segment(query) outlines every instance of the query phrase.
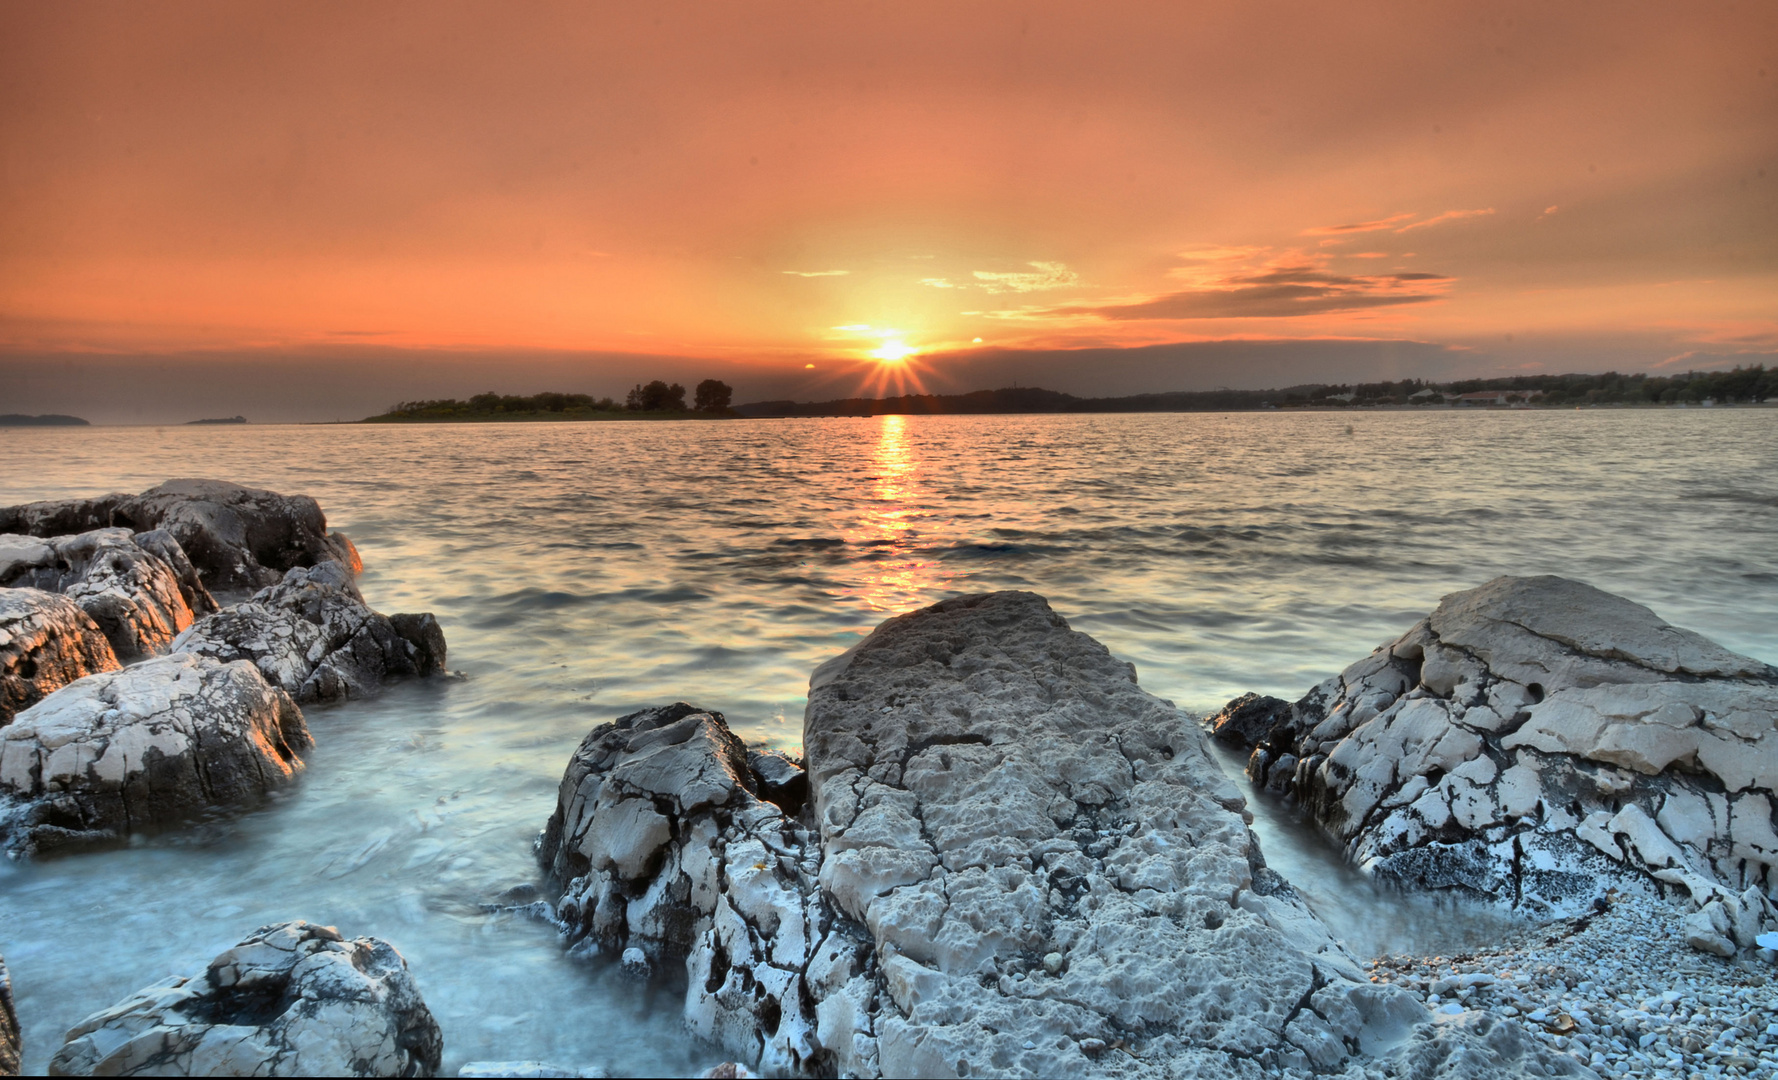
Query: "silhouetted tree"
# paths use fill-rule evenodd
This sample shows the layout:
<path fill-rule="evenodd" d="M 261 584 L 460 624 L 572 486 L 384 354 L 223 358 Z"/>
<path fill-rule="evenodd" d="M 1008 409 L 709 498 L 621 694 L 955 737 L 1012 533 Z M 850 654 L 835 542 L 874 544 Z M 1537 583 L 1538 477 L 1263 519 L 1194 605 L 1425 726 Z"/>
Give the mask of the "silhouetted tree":
<path fill-rule="evenodd" d="M 695 391 L 695 409 L 704 412 L 725 412 L 730 407 L 733 391 L 729 385 L 716 379 L 707 379 L 698 384 Z"/>
<path fill-rule="evenodd" d="M 643 411 L 685 411 L 685 388 L 676 383 L 670 385 L 660 380 L 655 380 L 645 385 L 637 385 L 628 393 L 626 405 L 628 409 Z"/>

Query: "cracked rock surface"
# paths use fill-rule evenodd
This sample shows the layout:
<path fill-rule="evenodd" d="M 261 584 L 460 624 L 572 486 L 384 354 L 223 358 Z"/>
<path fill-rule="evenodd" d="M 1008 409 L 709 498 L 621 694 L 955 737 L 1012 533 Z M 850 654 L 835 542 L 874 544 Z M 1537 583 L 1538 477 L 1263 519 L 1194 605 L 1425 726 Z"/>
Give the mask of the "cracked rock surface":
<path fill-rule="evenodd" d="M 0 533 L 0 587 L 35 588 L 69 597 L 99 625 L 117 657 L 127 661 L 164 652 L 176 635 L 191 625 L 194 615 L 175 567 L 149 548 L 158 548 L 170 556 L 179 548 L 168 534 L 147 535 L 149 547 L 143 547 L 127 528 L 104 528 L 73 535 L 42 538 Z"/>
<path fill-rule="evenodd" d="M 1275 715 L 1248 762 L 1253 782 L 1296 799 L 1356 864 L 1381 877 L 1421 888 L 1462 890 L 1547 915 L 1577 915 L 1613 885 L 1686 890 L 1698 908 L 1686 926 L 1695 947 L 1725 956 L 1753 946 L 1756 935 L 1773 924 L 1778 858 L 1772 789 L 1778 782 L 1778 670 L 1664 622 L 1645 606 L 1559 577 L 1505 577 L 1445 598 L 1428 618 Z"/>
<path fill-rule="evenodd" d="M 15 714 L 31 706 L 62 687 L 89 674 L 115 670 L 120 666 L 107 638 L 93 620 L 68 598 L 35 589 L 0 588 L 0 726 L 9 723 Z"/>
<path fill-rule="evenodd" d="M 264 677 L 302 703 L 366 697 L 376 693 L 384 681 L 398 677 L 434 674 L 445 669 L 446 649 L 443 633 L 432 614 L 381 615 L 365 605 L 347 568 L 340 563 L 322 563 L 314 567 L 291 569 L 280 582 L 254 593 L 253 597 L 196 622 L 173 643 L 173 648 L 227 661 L 244 660 L 254 664 Z"/>
<path fill-rule="evenodd" d="M 100 841 L 186 817 L 210 807 L 253 800 L 291 781 L 304 765 L 297 753 L 312 744 L 301 712 L 286 692 L 267 683 L 251 664 L 222 662 L 188 653 L 175 653 L 120 670 L 88 676 L 64 687 L 19 714 L 0 733 L 0 792 L 11 803 L 0 816 L 0 834 L 13 852 L 29 853 L 64 844 Z"/>
<path fill-rule="evenodd" d="M 1390 988 L 1370 985 L 1283 879 L 1267 868 L 1243 817 L 1244 801 L 1210 758 L 1197 727 L 1171 705 L 1138 689 L 1134 670 L 1027 592 L 965 596 L 886 622 L 855 649 L 816 670 L 804 722 L 811 809 L 821 835 L 823 891 L 862 931 L 862 948 L 811 979 L 822 1043 L 835 1051 L 841 1071 L 890 1076 L 1081 1075 L 1222 1077 L 1322 1073 L 1371 1074 L 1386 1066 L 1419 1075 L 1507 1075 L 1574 1070 L 1518 1038 L 1430 1023 L 1422 1006 Z"/>
<path fill-rule="evenodd" d="M 288 569 L 336 561 L 355 574 L 362 568 L 357 552 L 343 534 L 326 532 L 325 518 L 315 499 L 305 496 L 289 496 L 217 480 L 177 478 L 137 495 L 115 494 L 88 499 L 33 503 L 0 508 L 0 531 L 47 537 L 121 525 L 139 531 L 164 530 L 181 546 L 206 589 L 233 599 L 277 582 Z"/>
<path fill-rule="evenodd" d="M 1133 671 L 1026 592 L 956 598 L 885 623 L 858 646 L 815 672 L 805 719 L 806 776 L 781 755 L 749 754 L 715 715 L 683 704 L 631 715 L 591 732 L 571 763 L 538 853 L 568 884 L 557 911 L 569 934 L 630 962 L 685 956 L 691 1027 L 772 1074 L 827 1076 L 1452 1076 L 1587 1075 L 1585 1068 L 1533 1045 L 1521 1031 L 1472 1014 L 1436 1021 L 1406 992 L 1369 983 L 1281 877 L 1267 869 L 1243 817 L 1244 801 L 1207 755 L 1199 729 L 1171 705 L 1138 689 Z"/>
<path fill-rule="evenodd" d="M 147 988 L 75 1025 L 49 1064 L 51 1075 L 172 1075 L 417 1077 L 434 1075 L 441 1061 L 442 1037 L 400 953 L 387 941 L 367 937 L 345 940 L 335 929 L 299 920 L 261 928 L 211 961 L 205 973 L 192 977 L 176 977 Z"/>

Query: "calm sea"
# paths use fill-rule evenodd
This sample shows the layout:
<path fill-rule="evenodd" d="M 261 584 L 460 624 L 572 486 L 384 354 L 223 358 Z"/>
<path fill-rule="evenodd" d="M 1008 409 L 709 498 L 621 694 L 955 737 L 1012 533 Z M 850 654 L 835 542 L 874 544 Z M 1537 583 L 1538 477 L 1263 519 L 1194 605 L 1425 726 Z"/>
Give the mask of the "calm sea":
<path fill-rule="evenodd" d="M 563 956 L 549 927 L 480 908 L 503 888 L 537 879 L 529 844 L 549 815 L 565 760 L 591 726 L 643 705 L 683 699 L 722 712 L 745 739 L 795 749 L 809 671 L 889 615 L 965 591 L 1029 588 L 1137 668 L 1146 689 L 1200 711 L 1248 689 L 1292 697 L 1406 628 L 1444 595 L 1501 574 L 1562 573 L 1630 597 L 1741 652 L 1778 662 L 1778 409 L 1651 411 L 960 417 L 682 423 L 0 430 L 0 503 L 144 489 L 174 476 L 208 476 L 315 497 L 364 554 L 363 593 L 378 610 L 437 612 L 462 678 L 393 688 L 381 698 L 307 713 L 318 744 L 299 788 L 267 810 L 130 847 L 0 868 L 0 950 L 12 970 L 30 1070 L 41 1070 L 69 1024 L 168 974 L 191 974 L 257 924 L 298 916 L 393 940 L 409 959 L 445 1033 L 448 1074 L 465 1060 L 538 1058 L 629 1072 L 683 1072 L 721 1057 L 682 1038 L 673 986 L 647 987 Z M 1261 813 L 1266 852 L 1358 949 L 1450 949 L 1491 925 L 1374 896 L 1283 820 Z"/>

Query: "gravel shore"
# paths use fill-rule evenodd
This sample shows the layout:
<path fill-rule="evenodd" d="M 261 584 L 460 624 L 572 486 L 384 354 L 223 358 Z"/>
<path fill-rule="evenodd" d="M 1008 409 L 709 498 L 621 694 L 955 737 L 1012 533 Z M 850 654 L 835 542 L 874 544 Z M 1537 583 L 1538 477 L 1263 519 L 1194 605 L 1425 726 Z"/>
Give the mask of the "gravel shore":
<path fill-rule="evenodd" d="M 1420 994 L 1435 1011 L 1481 1010 L 1515 1022 L 1550 1047 L 1573 1056 L 1605 1077 L 1778 1077 L 1778 968 L 1769 949 L 1749 958 L 1726 960 L 1698 952 L 1685 944 L 1679 926 L 1690 907 L 1683 902 L 1617 892 L 1603 910 L 1573 921 L 1528 926 L 1495 947 L 1450 957 L 1383 956 L 1367 965 L 1374 981 L 1397 984 Z"/>

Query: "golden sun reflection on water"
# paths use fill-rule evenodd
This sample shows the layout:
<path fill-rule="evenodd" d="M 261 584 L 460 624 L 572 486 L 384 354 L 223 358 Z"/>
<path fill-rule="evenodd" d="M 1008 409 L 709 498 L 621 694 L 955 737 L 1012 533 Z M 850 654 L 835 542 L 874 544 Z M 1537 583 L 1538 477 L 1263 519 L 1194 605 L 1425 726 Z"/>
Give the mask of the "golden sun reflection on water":
<path fill-rule="evenodd" d="M 879 418 L 879 435 L 871 457 L 871 483 L 857 531 L 845 537 L 850 545 L 874 548 L 873 554 L 858 562 L 864 578 L 843 592 L 876 611 L 901 612 L 931 602 L 932 594 L 948 577 L 935 559 L 916 554 L 919 521 L 926 515 L 916 504 L 921 467 L 907 436 L 905 416 L 888 414 Z"/>

